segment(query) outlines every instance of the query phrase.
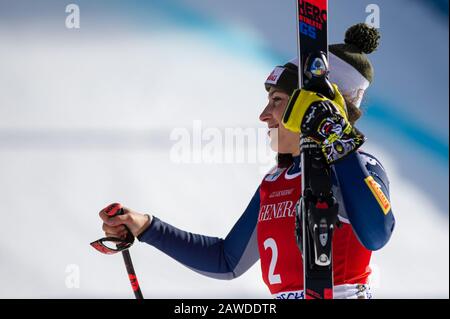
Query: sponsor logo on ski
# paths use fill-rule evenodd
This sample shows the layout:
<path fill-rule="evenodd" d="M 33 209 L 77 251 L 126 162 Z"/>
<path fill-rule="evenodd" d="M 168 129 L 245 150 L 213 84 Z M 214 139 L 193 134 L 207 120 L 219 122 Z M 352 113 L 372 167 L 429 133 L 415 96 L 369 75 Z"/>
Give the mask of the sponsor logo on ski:
<path fill-rule="evenodd" d="M 324 25 L 327 21 L 327 10 L 323 9 L 316 5 L 304 0 L 298 0 L 299 16 L 299 29 L 301 33 L 313 39 L 317 39 L 317 30 L 321 31 L 325 29 Z M 326 0 L 325 3 L 322 3 L 322 7 L 326 7 Z"/>
<path fill-rule="evenodd" d="M 309 38 L 316 39 L 317 37 L 316 28 L 313 27 L 303 22 L 300 22 L 300 26 L 299 28 L 301 33 L 305 35 L 311 37 Z"/>
<path fill-rule="evenodd" d="M 304 18 L 308 18 L 311 22 L 315 22 L 316 23 L 318 28 L 321 29 L 323 22 L 324 24 L 327 20 L 327 10 L 321 8 L 316 5 L 304 0 L 300 0 L 298 1 L 299 7 L 299 11 L 300 19 Z M 322 6 L 327 1 L 323 1 Z M 314 3 L 318 4 L 318 0 Z"/>

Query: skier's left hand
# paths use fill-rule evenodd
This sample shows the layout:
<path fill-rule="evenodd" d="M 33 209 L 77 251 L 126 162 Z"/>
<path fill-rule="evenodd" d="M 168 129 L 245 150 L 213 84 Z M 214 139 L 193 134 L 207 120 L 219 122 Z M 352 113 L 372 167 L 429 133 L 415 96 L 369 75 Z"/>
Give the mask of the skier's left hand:
<path fill-rule="evenodd" d="M 291 131 L 302 134 L 316 141 L 321 147 L 323 153 L 328 163 L 330 164 L 344 157 L 357 149 L 364 143 L 365 139 L 364 135 L 351 125 L 348 120 L 345 101 L 336 84 L 332 84 L 336 95 L 333 101 L 320 94 L 303 89 L 294 91 L 286 108 L 286 111 L 291 109 L 290 117 L 283 116 L 283 123 L 284 127 Z"/>

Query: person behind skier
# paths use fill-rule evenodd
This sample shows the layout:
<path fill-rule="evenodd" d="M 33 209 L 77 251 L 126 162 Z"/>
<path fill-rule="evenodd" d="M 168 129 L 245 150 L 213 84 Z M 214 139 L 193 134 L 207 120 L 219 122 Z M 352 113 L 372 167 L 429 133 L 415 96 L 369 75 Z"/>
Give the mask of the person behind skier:
<path fill-rule="evenodd" d="M 245 211 L 224 239 L 190 233 L 179 229 L 153 215 L 143 214 L 124 207 L 124 215 L 109 218 L 103 209 L 100 214 L 106 236 L 125 238 L 128 228 L 139 240 L 155 247 L 184 265 L 203 275 L 218 279 L 233 279 L 239 277 L 260 259 L 263 279 L 275 299 L 304 299 L 302 255 L 297 245 L 295 233 L 295 218 L 301 193 L 300 184 L 301 174 L 299 141 L 300 135 L 285 128 L 282 123 L 282 117 L 291 95 L 298 86 L 298 62 L 294 60 L 282 66 L 276 67 L 264 83 L 268 94 L 268 103 L 259 118 L 268 125 L 272 148 L 278 153 L 276 167 L 264 177 Z M 348 149 L 345 157 L 331 164 L 333 173 L 333 192 L 338 201 L 340 226 L 335 230 L 333 238 L 334 298 L 372 298 L 368 280 L 371 270 L 369 266 L 372 251 L 382 248 L 390 239 L 395 222 L 389 200 L 389 182 L 384 168 L 374 156 L 359 149 Z M 363 24 L 358 24 L 347 30 L 344 44 L 336 44 L 329 47 L 330 80 L 339 90 L 332 102 L 334 114 L 340 114 L 342 120 L 353 127 L 362 114 L 359 109 L 364 93 L 373 79 L 373 68 L 366 55 L 377 49 L 380 36 L 377 30 Z M 299 96 L 295 102 L 305 108 L 313 102 Z"/>

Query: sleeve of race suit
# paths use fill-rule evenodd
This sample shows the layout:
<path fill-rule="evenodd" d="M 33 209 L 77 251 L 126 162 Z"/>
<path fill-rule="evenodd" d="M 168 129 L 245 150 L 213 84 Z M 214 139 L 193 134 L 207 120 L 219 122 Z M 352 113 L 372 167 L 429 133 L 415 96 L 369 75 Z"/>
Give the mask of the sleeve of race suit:
<path fill-rule="evenodd" d="M 203 275 L 218 279 L 228 280 L 236 278 L 241 275 L 254 265 L 259 258 L 259 255 L 256 236 L 256 227 L 260 204 L 259 186 L 245 211 L 229 233 L 225 239 L 195 234 L 181 230 L 155 217 L 147 230 L 138 237 L 139 240 L 155 247 L 161 251 L 187 267 Z"/>
<path fill-rule="evenodd" d="M 361 151 L 353 153 L 334 164 L 334 168 L 339 186 L 342 196 L 344 208 L 348 219 L 361 243 L 368 249 L 373 251 L 381 248 L 389 241 L 395 225 L 395 219 L 391 208 L 389 192 L 389 182 L 385 170 L 378 160 L 374 156 Z"/>

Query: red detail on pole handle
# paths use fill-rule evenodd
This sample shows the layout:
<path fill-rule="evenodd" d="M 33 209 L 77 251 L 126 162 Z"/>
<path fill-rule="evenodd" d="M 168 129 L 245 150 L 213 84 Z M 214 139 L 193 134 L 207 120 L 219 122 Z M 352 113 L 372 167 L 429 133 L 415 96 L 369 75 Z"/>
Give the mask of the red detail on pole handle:
<path fill-rule="evenodd" d="M 111 255 L 116 253 L 119 251 L 116 251 L 112 250 L 107 247 L 103 246 L 100 241 L 94 241 L 96 242 L 92 242 L 90 245 L 98 251 L 104 254 Z"/>
<path fill-rule="evenodd" d="M 110 205 L 103 209 L 103 212 L 110 217 L 114 217 L 114 216 L 123 214 L 124 213 L 119 210 L 122 210 L 122 205 L 119 203 L 114 203 Z"/>

